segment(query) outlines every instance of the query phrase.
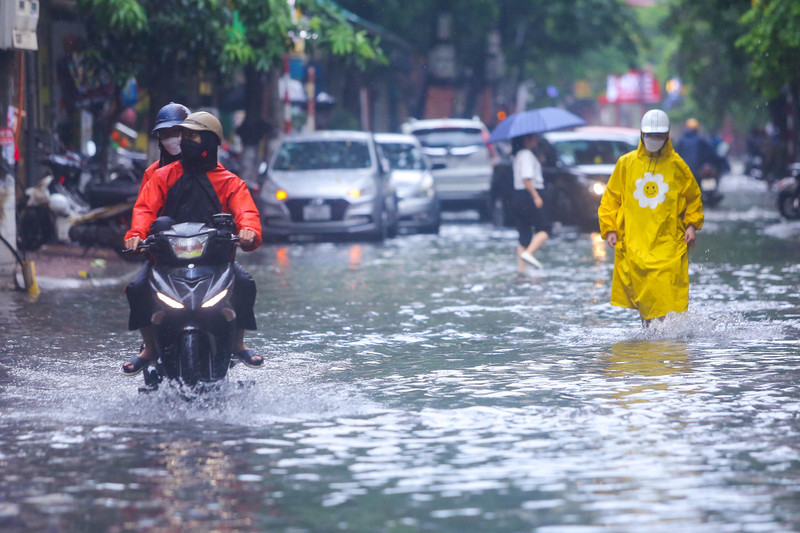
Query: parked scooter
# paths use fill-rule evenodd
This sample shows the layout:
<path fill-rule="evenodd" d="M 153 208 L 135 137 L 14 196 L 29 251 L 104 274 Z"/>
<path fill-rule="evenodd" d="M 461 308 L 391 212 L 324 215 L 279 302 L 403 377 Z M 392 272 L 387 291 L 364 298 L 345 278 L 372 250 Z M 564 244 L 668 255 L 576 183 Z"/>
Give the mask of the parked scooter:
<path fill-rule="evenodd" d="M 156 310 L 152 316 L 158 359 L 155 365 L 144 371 L 145 388 L 154 389 L 166 378 L 190 387 L 217 382 L 226 377 L 234 349 L 236 329 L 235 321 L 236 315 L 231 306 L 234 280 L 234 261 L 238 241 L 233 216 L 229 214 L 214 215 L 213 227 L 200 223 L 176 223 L 167 217 L 159 218 L 151 228 L 151 234 L 140 244 L 152 266 L 148 280 L 155 296 Z"/>
<path fill-rule="evenodd" d="M 782 216 L 790 220 L 800 219 L 800 163 L 793 163 L 788 166 L 789 176 L 785 177 L 778 182 L 777 187 L 778 194 L 777 201 L 777 207 Z"/>
<path fill-rule="evenodd" d="M 138 193 L 140 176 L 135 173 L 136 166 L 117 165 L 109 172 L 107 180 L 103 180 L 99 170 L 92 158 L 95 152 L 93 143 L 87 143 L 88 158 L 73 152 L 47 155 L 40 161 L 48 170 L 48 174 L 34 187 L 27 189 L 23 203 L 18 208 L 18 247 L 23 250 L 35 250 L 48 242 L 76 242 L 84 246 L 102 246 L 119 249 L 125 232 L 129 226 L 134 202 Z"/>

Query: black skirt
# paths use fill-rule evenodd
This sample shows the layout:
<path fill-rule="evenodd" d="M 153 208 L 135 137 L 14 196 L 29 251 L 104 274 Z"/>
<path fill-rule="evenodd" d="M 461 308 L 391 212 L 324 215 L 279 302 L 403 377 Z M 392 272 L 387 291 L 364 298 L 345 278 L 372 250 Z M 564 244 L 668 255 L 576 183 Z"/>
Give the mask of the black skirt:
<path fill-rule="evenodd" d="M 543 208 L 537 208 L 529 191 L 526 189 L 521 190 L 515 189 L 512 194 L 511 203 L 512 211 L 516 227 L 520 235 L 520 245 L 527 247 L 533 235 L 532 228 L 537 232 L 545 232 L 551 235 L 552 225 Z M 537 190 L 542 198 L 544 196 L 544 190 Z"/>

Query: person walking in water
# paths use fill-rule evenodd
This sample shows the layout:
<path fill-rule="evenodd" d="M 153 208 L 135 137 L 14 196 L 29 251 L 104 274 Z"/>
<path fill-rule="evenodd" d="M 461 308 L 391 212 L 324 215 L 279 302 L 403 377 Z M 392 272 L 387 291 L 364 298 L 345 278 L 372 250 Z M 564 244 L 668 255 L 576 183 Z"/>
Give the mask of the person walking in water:
<path fill-rule="evenodd" d="M 641 140 L 638 149 L 620 157 L 610 178 L 598 211 L 601 236 L 615 251 L 614 266 L 610 301 L 612 305 L 638 310 L 645 327 L 655 318 L 663 319 L 670 312 L 685 312 L 688 308 L 689 279 L 688 272 L 688 248 L 694 246 L 696 238 L 695 232 L 701 229 L 704 220 L 700 189 L 688 166 L 673 148 L 669 137 L 670 127 L 668 115 L 658 108 L 645 113 L 641 122 Z"/>
<path fill-rule="evenodd" d="M 538 147 L 539 137 L 536 133 L 512 138 L 513 170 L 514 190 L 512 194 L 511 203 L 513 217 L 519 236 L 517 251 L 517 267 L 518 273 L 524 273 L 526 263 L 541 269 L 543 264 L 534 257 L 535 252 L 541 248 L 548 239 L 553 228 L 544 211 L 544 182 L 541 165 L 534 151 Z"/>

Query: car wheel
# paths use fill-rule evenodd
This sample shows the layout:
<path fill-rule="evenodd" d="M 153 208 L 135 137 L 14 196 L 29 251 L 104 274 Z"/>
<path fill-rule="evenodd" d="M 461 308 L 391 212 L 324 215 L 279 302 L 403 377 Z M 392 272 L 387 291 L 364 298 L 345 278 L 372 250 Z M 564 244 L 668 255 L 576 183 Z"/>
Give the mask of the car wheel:
<path fill-rule="evenodd" d="M 558 221 L 569 225 L 573 225 L 577 223 L 575 212 L 574 204 L 567 192 L 562 189 L 558 189 L 555 194 L 553 209 L 553 221 Z"/>
<path fill-rule="evenodd" d="M 437 215 L 434 222 L 428 225 L 423 227 L 418 230 L 419 233 L 428 234 L 438 234 L 440 230 L 441 220 L 439 216 Z"/>
<path fill-rule="evenodd" d="M 382 206 L 376 218 L 376 227 L 369 236 L 369 240 L 376 242 L 383 242 L 388 236 L 388 227 L 387 223 L 388 217 L 385 206 Z"/>
<path fill-rule="evenodd" d="M 385 209 L 384 212 L 386 215 L 386 219 L 385 224 L 387 228 L 386 236 L 389 238 L 393 238 L 397 236 L 398 232 L 398 226 L 399 224 L 397 206 L 397 200 L 396 197 L 393 201 L 392 208 L 390 211 Z M 389 213 L 391 213 L 391 220 L 389 220 Z"/>
<path fill-rule="evenodd" d="M 479 220 L 485 222 L 492 221 L 493 211 L 493 205 L 491 199 L 487 199 L 481 203 L 478 207 Z"/>
<path fill-rule="evenodd" d="M 510 207 L 502 196 L 497 195 L 494 199 L 492 203 L 491 219 L 494 226 L 498 228 L 505 227 L 509 227 L 513 225 L 513 221 Z"/>

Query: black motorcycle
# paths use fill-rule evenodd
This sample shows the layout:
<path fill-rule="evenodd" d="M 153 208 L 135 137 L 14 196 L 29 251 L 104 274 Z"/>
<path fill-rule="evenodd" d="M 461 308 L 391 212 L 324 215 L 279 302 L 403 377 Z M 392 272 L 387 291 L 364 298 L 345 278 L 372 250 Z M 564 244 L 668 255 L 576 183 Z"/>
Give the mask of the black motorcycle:
<path fill-rule="evenodd" d="M 225 378 L 230 365 L 235 344 L 236 316 L 231 304 L 234 281 L 234 262 L 238 239 L 232 214 L 219 214 L 214 216 L 214 226 L 198 223 L 178 223 L 166 218 L 158 219 L 151 229 L 152 234 L 140 244 L 151 264 L 149 282 L 155 297 L 155 310 L 152 316 L 157 362 L 143 373 L 147 389 L 155 389 L 165 378 L 190 387 L 217 382 Z"/>
<path fill-rule="evenodd" d="M 790 220 L 800 219 L 800 163 L 794 163 L 788 166 L 789 176 L 785 177 L 778 182 L 777 187 L 778 194 L 777 201 L 777 207 L 782 216 Z"/>

